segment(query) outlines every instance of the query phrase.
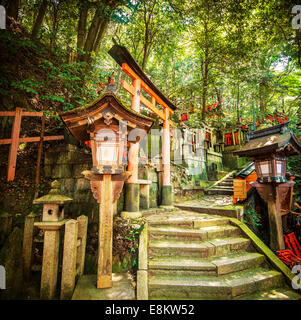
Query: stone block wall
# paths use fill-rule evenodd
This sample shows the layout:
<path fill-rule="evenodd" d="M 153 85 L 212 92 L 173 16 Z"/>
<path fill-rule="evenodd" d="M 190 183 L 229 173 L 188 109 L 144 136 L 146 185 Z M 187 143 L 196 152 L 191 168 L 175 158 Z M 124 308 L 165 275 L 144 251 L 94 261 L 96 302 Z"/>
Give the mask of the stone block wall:
<path fill-rule="evenodd" d="M 45 152 L 43 169 L 44 177 L 50 180 L 58 180 L 61 184 L 61 193 L 72 198 L 73 202 L 66 205 L 65 210 L 66 216 L 75 217 L 85 213 L 89 218 L 89 223 L 94 222 L 98 223 L 98 205 L 92 194 L 89 181 L 84 178 L 81 172 L 85 170 L 89 170 L 92 166 L 92 157 L 90 152 L 71 144 L 63 144 L 53 147 Z M 159 203 L 159 174 L 154 167 L 150 168 L 141 166 L 139 169 L 139 179 L 151 180 L 152 184 L 150 186 L 150 207 L 153 208 L 158 207 Z M 123 190 L 117 202 L 117 213 L 123 212 L 124 200 L 124 192 Z"/>
<path fill-rule="evenodd" d="M 73 202 L 65 206 L 65 212 L 66 216 L 75 217 L 85 213 L 89 218 L 89 222 L 98 222 L 98 205 L 92 194 L 89 181 L 85 179 L 81 173 L 82 171 L 91 169 L 92 163 L 91 154 L 86 150 L 77 148 L 75 145 L 69 144 L 62 144 L 50 149 L 45 153 L 44 160 L 44 177 L 50 180 L 58 180 L 61 184 L 61 193 L 72 198 Z"/>

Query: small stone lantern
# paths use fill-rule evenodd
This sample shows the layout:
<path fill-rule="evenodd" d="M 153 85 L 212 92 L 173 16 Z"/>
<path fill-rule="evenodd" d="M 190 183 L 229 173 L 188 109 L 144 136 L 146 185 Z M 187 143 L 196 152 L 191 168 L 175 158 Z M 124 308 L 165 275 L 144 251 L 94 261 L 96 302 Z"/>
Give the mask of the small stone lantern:
<path fill-rule="evenodd" d="M 33 201 L 34 204 L 43 204 L 43 211 L 42 222 L 35 222 L 34 225 L 44 231 L 43 259 L 42 268 L 41 280 L 40 299 L 47 300 L 54 299 L 56 290 L 58 270 L 60 234 L 60 230 L 64 225 L 66 221 L 64 218 L 64 205 L 72 201 L 72 199 L 61 194 L 60 191 L 60 184 L 57 180 L 51 183 L 51 191 L 46 195 Z"/>
<path fill-rule="evenodd" d="M 51 183 L 51 189 L 49 193 L 33 201 L 34 204 L 43 204 L 43 212 L 42 221 L 45 222 L 55 222 L 60 221 L 64 219 L 64 205 L 72 201 L 72 199 L 66 196 L 65 196 L 60 193 L 60 184 L 56 179 L 55 181 Z"/>

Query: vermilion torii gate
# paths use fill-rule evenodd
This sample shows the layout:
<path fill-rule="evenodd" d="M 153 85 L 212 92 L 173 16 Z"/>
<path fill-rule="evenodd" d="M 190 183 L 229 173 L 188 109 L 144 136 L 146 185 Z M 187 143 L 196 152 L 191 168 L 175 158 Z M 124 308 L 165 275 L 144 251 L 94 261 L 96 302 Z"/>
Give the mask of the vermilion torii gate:
<path fill-rule="evenodd" d="M 121 66 L 123 71 L 132 79 L 132 85 L 123 80 L 122 87 L 132 95 L 132 109 L 137 112 L 140 112 L 140 102 L 163 120 L 163 134 L 162 153 L 163 175 L 162 198 L 161 206 L 172 206 L 172 191 L 170 175 L 170 128 L 173 124 L 170 118 L 176 108 L 174 104 L 165 97 L 161 92 L 151 81 L 145 74 L 125 47 L 118 45 L 114 45 L 109 51 L 109 53 L 117 63 Z M 132 145 L 129 153 L 128 166 L 128 170 L 133 173 L 126 183 L 126 190 L 125 209 L 127 213 L 132 213 L 133 218 L 134 217 L 140 214 L 133 214 L 139 212 L 139 194 L 138 171 L 138 158 L 139 144 Z M 142 95 L 141 90 L 143 90 L 151 96 L 152 100 L 151 102 Z M 163 111 L 156 107 L 156 103 L 162 106 Z"/>

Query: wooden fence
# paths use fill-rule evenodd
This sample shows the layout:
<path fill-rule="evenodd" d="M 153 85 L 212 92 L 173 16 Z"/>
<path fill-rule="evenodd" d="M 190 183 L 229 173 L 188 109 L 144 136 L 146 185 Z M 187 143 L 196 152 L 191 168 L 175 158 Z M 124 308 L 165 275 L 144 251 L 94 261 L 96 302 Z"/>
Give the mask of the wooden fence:
<path fill-rule="evenodd" d="M 41 112 L 33 112 L 23 111 L 22 108 L 16 108 L 16 111 L 0 111 L 0 117 L 14 117 L 14 120 L 12 128 L 11 138 L 7 139 L 0 139 L 0 145 L 5 144 L 10 144 L 10 149 L 9 153 L 8 166 L 7 181 L 13 181 L 15 177 L 15 173 L 17 158 L 17 154 L 19 143 L 30 142 L 40 142 L 38 154 L 36 174 L 36 184 L 39 184 L 40 172 L 40 164 L 42 152 L 43 145 L 43 141 L 62 140 L 65 138 L 61 135 L 57 136 L 44 136 L 45 128 L 45 115 Z M 21 127 L 22 117 L 42 117 L 42 126 L 41 133 L 40 137 L 20 137 L 20 133 Z"/>

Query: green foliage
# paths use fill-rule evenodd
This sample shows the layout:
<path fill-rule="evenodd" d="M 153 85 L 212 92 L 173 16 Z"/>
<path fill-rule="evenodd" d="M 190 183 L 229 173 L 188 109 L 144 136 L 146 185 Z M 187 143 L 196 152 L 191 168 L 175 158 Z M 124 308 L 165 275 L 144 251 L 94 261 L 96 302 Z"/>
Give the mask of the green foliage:
<path fill-rule="evenodd" d="M 185 184 L 188 184 L 189 183 L 188 180 L 183 177 L 181 177 L 181 181 Z"/>
<path fill-rule="evenodd" d="M 148 75 L 157 85 L 179 108 L 172 118 L 177 124 L 179 114 L 185 112 L 190 114 L 187 126 L 196 127 L 201 125 L 203 105 L 210 105 L 219 100 L 221 104 L 220 116 L 215 119 L 205 118 L 206 122 L 222 127 L 239 120 L 243 123 L 252 119 L 252 100 L 255 105 L 255 118 L 260 120 L 268 113 L 285 110 L 294 130 L 300 118 L 301 102 L 301 93 L 300 48 L 298 44 L 298 34 L 290 26 L 292 4 L 287 5 L 280 1 L 260 2 L 244 0 L 196 1 L 143 0 L 139 1 L 128 0 L 120 1 L 66 1 L 50 2 L 38 36 L 38 41 L 31 41 L 28 35 L 20 37 L 17 33 L 5 32 L 0 35 L 3 46 L 11 56 L 21 57 L 19 65 L 26 64 L 28 69 L 19 73 L 17 77 L 11 77 L 11 70 L 3 65 L 4 74 L 0 74 L 0 94 L 9 96 L 11 88 L 24 92 L 29 98 L 37 98 L 49 114 L 73 109 L 90 101 L 97 96 L 96 91 L 99 81 L 105 83 L 108 75 L 114 74 L 116 81 L 118 93 L 123 100 L 130 101 L 130 97 L 121 87 L 122 73 L 120 69 L 107 53 L 112 45 L 112 36 L 119 43 L 126 46 Z M 86 39 L 95 14 L 103 21 L 108 21 L 108 26 L 100 43 L 99 49 L 93 48 L 88 62 L 83 60 L 86 54 L 84 47 L 77 49 L 78 25 L 81 7 L 88 5 Z M 27 1 L 19 7 L 23 27 L 31 32 L 41 1 Z M 262 127 L 272 125 L 265 122 Z"/>
<path fill-rule="evenodd" d="M 261 221 L 260 217 L 256 211 L 254 210 L 246 210 L 244 213 L 243 222 L 253 227 L 261 226 Z"/>
<path fill-rule="evenodd" d="M 142 232 L 144 225 L 143 225 L 133 224 L 135 225 L 131 225 L 130 230 L 128 236 L 125 237 L 126 240 L 130 241 L 130 252 L 134 254 L 138 248 L 139 242 L 138 243 L 140 233 Z"/>

